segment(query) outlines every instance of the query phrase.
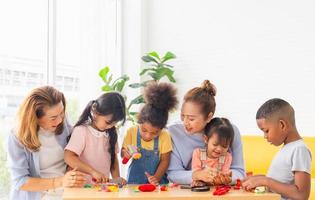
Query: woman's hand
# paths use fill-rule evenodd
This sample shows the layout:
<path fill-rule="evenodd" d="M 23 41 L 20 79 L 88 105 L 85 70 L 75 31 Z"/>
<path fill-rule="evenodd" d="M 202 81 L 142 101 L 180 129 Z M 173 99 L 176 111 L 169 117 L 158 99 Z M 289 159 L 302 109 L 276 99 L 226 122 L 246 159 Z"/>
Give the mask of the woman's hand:
<path fill-rule="evenodd" d="M 91 173 L 92 178 L 96 180 L 97 183 L 105 183 L 109 182 L 109 178 L 107 177 L 102 173 L 95 170 Z"/>
<path fill-rule="evenodd" d="M 83 173 L 79 171 L 74 170 L 70 170 L 72 171 L 69 171 L 63 176 L 62 181 L 62 186 L 65 187 L 81 187 L 85 184 L 86 180 L 86 174 Z"/>

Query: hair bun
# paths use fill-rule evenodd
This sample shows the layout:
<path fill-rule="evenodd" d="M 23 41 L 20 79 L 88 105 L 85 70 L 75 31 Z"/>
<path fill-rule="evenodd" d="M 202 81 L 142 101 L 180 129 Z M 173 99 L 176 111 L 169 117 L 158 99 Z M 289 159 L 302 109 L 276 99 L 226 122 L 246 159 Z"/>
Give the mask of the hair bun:
<path fill-rule="evenodd" d="M 144 91 L 144 99 L 146 104 L 149 104 L 154 107 L 160 109 L 167 111 L 169 111 L 176 108 L 178 101 L 176 95 L 176 89 L 171 84 L 167 83 L 162 83 L 150 82 L 146 87 Z"/>
<path fill-rule="evenodd" d="M 211 83 L 210 82 L 209 80 L 204 80 L 201 86 L 202 89 L 206 91 L 213 96 L 216 96 L 216 90 L 215 86 Z"/>

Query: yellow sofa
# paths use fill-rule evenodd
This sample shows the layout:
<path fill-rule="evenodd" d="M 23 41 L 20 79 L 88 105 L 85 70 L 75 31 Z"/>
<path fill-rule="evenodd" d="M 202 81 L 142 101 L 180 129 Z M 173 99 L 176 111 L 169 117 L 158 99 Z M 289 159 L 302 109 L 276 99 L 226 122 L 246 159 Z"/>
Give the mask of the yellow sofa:
<path fill-rule="evenodd" d="M 280 147 L 276 147 L 270 144 L 261 136 L 242 136 L 243 148 L 244 158 L 245 164 L 245 168 L 247 172 L 253 172 L 253 174 L 266 174 L 273 158 L 276 153 Z M 315 153 L 315 137 L 303 137 L 304 140 L 311 152 L 313 157 L 312 163 L 311 174 L 312 179 L 311 182 L 311 190 L 310 199 L 315 200 L 315 163 L 314 159 Z"/>

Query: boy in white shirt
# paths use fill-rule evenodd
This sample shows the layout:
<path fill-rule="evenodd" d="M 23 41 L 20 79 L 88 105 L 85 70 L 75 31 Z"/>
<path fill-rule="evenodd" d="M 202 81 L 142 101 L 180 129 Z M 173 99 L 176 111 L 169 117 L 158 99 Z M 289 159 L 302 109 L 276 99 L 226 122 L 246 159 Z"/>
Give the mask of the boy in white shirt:
<path fill-rule="evenodd" d="M 258 186 L 264 186 L 273 192 L 281 194 L 282 199 L 308 199 L 310 193 L 311 171 L 311 154 L 297 130 L 295 124 L 294 110 L 289 103 L 281 99 L 270 99 L 261 106 L 257 112 L 256 117 L 256 121 L 259 128 L 264 132 L 264 136 L 270 144 L 277 146 L 284 144 L 283 146 L 274 158 L 268 171 L 267 176 L 261 175 L 252 176 L 244 180 L 242 185 L 246 190 L 250 190 Z"/>

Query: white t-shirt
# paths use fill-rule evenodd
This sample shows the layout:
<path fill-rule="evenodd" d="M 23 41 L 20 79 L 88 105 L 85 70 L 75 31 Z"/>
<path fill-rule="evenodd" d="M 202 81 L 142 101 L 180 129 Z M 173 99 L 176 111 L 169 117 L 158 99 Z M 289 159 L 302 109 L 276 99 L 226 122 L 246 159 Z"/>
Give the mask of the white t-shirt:
<path fill-rule="evenodd" d="M 64 175 L 66 171 L 66 164 L 64 160 L 64 151 L 61 145 L 57 141 L 55 133 L 50 132 L 40 128 L 38 134 L 41 145 L 39 152 L 39 158 L 40 174 L 41 178 L 48 178 L 59 177 Z M 50 190 L 43 192 L 42 193 L 42 200 L 45 199 L 51 199 L 49 200 L 58 199 L 62 199 L 63 189 L 64 188 L 58 188 Z"/>
<path fill-rule="evenodd" d="M 302 139 L 296 141 L 288 143 L 282 147 L 273 159 L 268 171 L 267 176 L 276 180 L 283 183 L 292 184 L 294 183 L 294 171 L 302 171 L 311 174 L 311 154 L 304 142 Z M 283 200 L 288 199 L 283 196 L 282 197 Z"/>

